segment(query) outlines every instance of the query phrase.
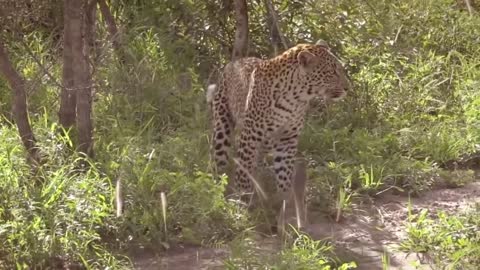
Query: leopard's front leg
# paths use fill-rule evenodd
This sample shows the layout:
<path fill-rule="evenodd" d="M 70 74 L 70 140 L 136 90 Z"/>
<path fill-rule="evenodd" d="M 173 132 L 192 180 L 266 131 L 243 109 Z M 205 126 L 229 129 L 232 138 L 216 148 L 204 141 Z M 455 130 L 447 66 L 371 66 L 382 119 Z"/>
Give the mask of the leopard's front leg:
<path fill-rule="evenodd" d="M 306 169 L 307 165 L 305 160 L 301 158 L 297 160 L 297 152 L 298 138 L 299 134 L 297 130 L 291 130 L 283 133 L 277 140 L 273 148 L 273 152 L 274 168 L 277 186 L 280 197 L 280 210 L 278 214 L 278 229 L 284 232 L 286 224 L 292 224 L 292 220 L 298 228 L 305 226 L 307 222 L 306 217 L 306 212 L 304 199 L 305 195 Z"/>

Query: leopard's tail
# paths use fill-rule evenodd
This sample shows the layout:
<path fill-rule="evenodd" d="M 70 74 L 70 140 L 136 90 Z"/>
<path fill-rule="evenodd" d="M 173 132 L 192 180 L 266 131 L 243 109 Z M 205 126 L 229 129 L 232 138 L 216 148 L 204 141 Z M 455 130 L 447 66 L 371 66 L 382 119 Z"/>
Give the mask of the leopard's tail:
<path fill-rule="evenodd" d="M 207 103 L 211 103 L 213 100 L 215 92 L 217 89 L 217 85 L 215 84 L 210 84 L 207 88 L 206 95 L 206 99 Z"/>

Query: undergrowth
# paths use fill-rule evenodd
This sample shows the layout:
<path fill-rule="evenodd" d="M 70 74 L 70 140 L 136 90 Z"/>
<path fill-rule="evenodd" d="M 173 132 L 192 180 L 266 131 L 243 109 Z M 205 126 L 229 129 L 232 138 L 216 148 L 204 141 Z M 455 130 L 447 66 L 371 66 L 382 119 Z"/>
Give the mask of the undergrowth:
<path fill-rule="evenodd" d="M 83 158 L 75 155 L 68 156 L 66 146 L 62 141 L 69 140 L 65 137 L 61 138 L 54 133 L 54 128 L 42 129 L 37 132 L 42 141 L 43 155 L 47 162 L 33 171 L 25 162 L 23 148 L 18 144 L 16 130 L 12 128 L 4 127 L 0 131 L 0 152 L 7 154 L 0 156 L 0 246 L 0 266 L 10 269 L 32 269 L 61 268 L 79 264 L 92 268 L 100 268 L 106 264 L 119 269 L 125 262 L 110 250 L 101 235 L 113 226 L 113 201 L 111 181 L 98 169 L 97 164 L 91 162 L 87 171 L 77 166 Z"/>
<path fill-rule="evenodd" d="M 448 214 L 444 212 L 440 212 L 433 216 L 426 209 L 417 214 L 410 214 L 407 229 L 407 238 L 400 245 L 401 250 L 408 252 L 414 252 L 422 254 L 429 258 L 430 262 L 435 265 L 435 269 L 477 269 L 480 264 L 480 219 L 479 204 L 464 213 L 460 213 L 453 215 Z"/>

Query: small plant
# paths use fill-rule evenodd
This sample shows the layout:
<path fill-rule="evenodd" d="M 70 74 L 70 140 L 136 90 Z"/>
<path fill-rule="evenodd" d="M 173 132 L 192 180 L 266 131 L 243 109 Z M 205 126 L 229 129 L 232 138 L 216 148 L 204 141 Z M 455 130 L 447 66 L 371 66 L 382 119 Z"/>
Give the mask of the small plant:
<path fill-rule="evenodd" d="M 225 261 L 225 265 L 229 270 L 252 269 L 264 269 L 287 270 L 293 269 L 312 270 L 329 270 L 333 269 L 344 270 L 356 268 L 356 262 L 343 263 L 336 261 L 332 246 L 324 241 L 315 240 L 304 234 L 295 231 L 294 237 L 280 252 L 276 251 L 280 246 L 273 244 L 266 245 L 261 243 L 261 241 L 254 241 L 255 237 L 251 234 L 242 238 L 239 238 L 232 242 L 232 256 Z"/>
<path fill-rule="evenodd" d="M 428 254 L 434 264 L 440 269 L 476 269 L 480 263 L 480 223 L 479 206 L 477 205 L 475 209 L 471 209 L 467 212 L 459 215 L 449 215 L 444 212 L 439 212 L 435 218 L 428 218 L 428 210 L 424 210 L 415 215 L 409 213 L 409 222 L 407 226 L 407 238 L 401 243 L 400 248 L 404 251 Z"/>
<path fill-rule="evenodd" d="M 368 172 L 365 168 L 363 164 L 360 167 L 359 176 L 361 181 L 362 187 L 362 189 L 369 191 L 370 190 L 376 190 L 380 187 L 382 186 L 383 168 L 379 171 L 378 175 L 376 174 L 375 174 L 374 170 L 373 165 L 370 165 L 370 169 Z"/>
<path fill-rule="evenodd" d="M 298 269 L 313 270 L 317 269 L 326 270 L 330 270 L 335 264 L 335 268 L 340 270 L 355 269 L 357 264 L 355 262 L 343 263 L 337 264 L 336 260 L 332 260 L 333 254 L 333 247 L 323 241 L 315 240 L 306 235 L 297 232 L 296 238 L 291 247 L 283 251 L 280 260 L 276 269 Z"/>
<path fill-rule="evenodd" d="M 340 187 L 336 204 L 336 222 L 339 222 L 341 218 L 343 212 L 344 212 L 351 207 L 352 199 L 353 195 L 354 195 L 351 190 L 352 176 L 353 175 L 348 175 L 346 179 L 345 178 L 344 186 Z"/>
<path fill-rule="evenodd" d="M 384 251 L 383 255 L 382 253 L 382 269 L 385 270 L 389 270 L 390 262 L 390 257 L 387 251 Z"/>

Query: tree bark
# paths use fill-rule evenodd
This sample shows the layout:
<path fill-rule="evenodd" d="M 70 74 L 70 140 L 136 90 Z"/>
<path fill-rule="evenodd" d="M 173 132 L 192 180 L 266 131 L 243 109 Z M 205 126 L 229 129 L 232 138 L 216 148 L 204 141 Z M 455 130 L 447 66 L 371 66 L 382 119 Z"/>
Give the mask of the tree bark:
<path fill-rule="evenodd" d="M 267 23 L 269 27 L 270 31 L 270 40 L 273 47 L 274 52 L 274 56 L 278 55 L 281 49 L 285 50 L 289 48 L 288 42 L 282 33 L 281 30 L 278 19 L 278 15 L 273 4 L 272 0 L 264 0 L 267 12 Z"/>
<path fill-rule="evenodd" d="M 121 40 L 115 20 L 108 6 L 105 1 L 106 0 L 98 0 L 100 11 L 105 22 L 107 26 L 107 29 L 109 33 L 113 48 L 115 51 L 120 62 L 120 63 L 125 64 L 126 60 L 126 56 L 124 52 L 123 51 L 121 44 Z"/>
<path fill-rule="evenodd" d="M 88 45 L 92 37 L 93 26 L 92 21 L 88 18 L 89 14 L 90 1 L 86 0 L 66 0 L 71 2 L 73 12 L 72 13 L 71 24 L 72 43 L 73 74 L 74 73 L 73 79 L 76 96 L 77 107 L 76 111 L 78 136 L 78 151 L 89 157 L 93 157 L 93 126 L 91 117 L 92 107 L 92 79 L 90 71 L 88 55 L 90 51 Z M 84 37 L 81 36 L 83 32 Z"/>
<path fill-rule="evenodd" d="M 29 159 L 37 164 L 40 162 L 40 158 L 38 149 L 36 146 L 36 140 L 30 125 L 28 115 L 28 109 L 25 88 L 25 83 L 23 79 L 20 75 L 14 68 L 8 56 L 2 40 L 0 40 L 0 71 L 3 75 L 11 87 L 14 98 L 12 107 L 13 115 L 16 124 L 23 144 L 27 151 L 29 156 Z"/>
<path fill-rule="evenodd" d="M 64 0 L 64 25 L 63 48 L 63 76 L 62 74 L 63 86 L 60 96 L 60 107 L 58 115 L 60 124 L 66 129 L 67 129 L 75 125 L 76 117 L 76 95 L 74 87 L 73 54 L 72 48 L 74 41 L 73 25 L 76 11 L 74 5 L 74 1 L 70 0 Z"/>
<path fill-rule="evenodd" d="M 232 61 L 233 61 L 246 56 L 248 47 L 248 13 L 246 0 L 235 0 L 235 5 L 236 28 L 234 45 L 232 53 Z"/>

